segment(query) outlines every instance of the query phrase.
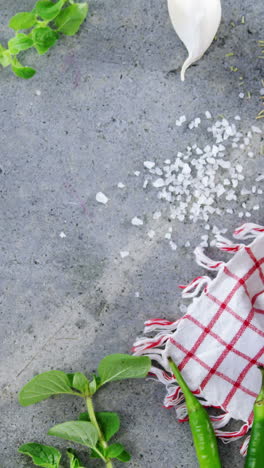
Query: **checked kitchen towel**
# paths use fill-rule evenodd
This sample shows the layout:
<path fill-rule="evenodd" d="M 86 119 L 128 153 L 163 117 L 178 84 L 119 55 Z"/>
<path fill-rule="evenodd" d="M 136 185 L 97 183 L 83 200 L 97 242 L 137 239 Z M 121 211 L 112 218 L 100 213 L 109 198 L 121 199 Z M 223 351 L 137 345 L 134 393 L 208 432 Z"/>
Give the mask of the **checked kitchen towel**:
<path fill-rule="evenodd" d="M 168 355 L 176 362 L 192 392 L 199 397 L 204 405 L 218 408 L 222 410 L 221 414 L 211 417 L 217 435 L 225 442 L 245 435 L 252 424 L 254 402 L 261 385 L 261 375 L 256 366 L 264 364 L 264 227 L 250 223 L 242 226 L 234 232 L 234 237 L 238 239 L 256 238 L 250 245 L 236 244 L 218 235 L 216 245 L 222 250 L 234 253 L 232 259 L 226 263 L 213 261 L 205 256 L 201 248 L 195 250 L 197 262 L 206 269 L 218 272 L 216 278 L 212 280 L 206 276 L 199 277 L 183 288 L 183 297 L 193 299 L 185 315 L 173 322 L 161 319 L 154 319 L 146 322 L 145 333 L 156 333 L 152 338 L 143 337 L 136 341 L 133 350 L 135 355 L 147 355 L 153 360 L 152 375 L 166 385 L 167 393 L 165 400 L 165 407 L 175 407 L 179 420 L 186 420 L 187 414 L 182 393 L 169 369 L 167 359 Z M 232 418 L 243 421 L 242 427 L 237 432 L 226 432 L 221 430 Z M 246 451 L 246 441 L 241 449 L 242 453 Z"/>

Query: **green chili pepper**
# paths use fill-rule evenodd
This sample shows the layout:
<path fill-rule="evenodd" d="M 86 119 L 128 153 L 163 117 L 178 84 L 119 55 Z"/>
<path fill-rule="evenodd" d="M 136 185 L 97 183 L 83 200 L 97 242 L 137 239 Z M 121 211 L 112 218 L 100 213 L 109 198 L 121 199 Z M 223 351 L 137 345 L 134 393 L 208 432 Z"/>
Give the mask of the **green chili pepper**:
<path fill-rule="evenodd" d="M 199 462 L 200 468 L 221 468 L 221 466 L 216 438 L 209 416 L 204 408 L 192 393 L 188 387 L 179 370 L 173 361 L 169 358 L 169 363 L 172 371 L 177 381 L 183 392 L 185 398 L 189 419 L 190 426 L 196 451 L 197 457 Z"/>
<path fill-rule="evenodd" d="M 254 417 L 250 440 L 248 448 L 247 455 L 245 463 L 245 468 L 264 468 L 264 367 L 258 367 L 262 373 L 262 386 L 259 394 L 255 402 L 254 407 Z"/>

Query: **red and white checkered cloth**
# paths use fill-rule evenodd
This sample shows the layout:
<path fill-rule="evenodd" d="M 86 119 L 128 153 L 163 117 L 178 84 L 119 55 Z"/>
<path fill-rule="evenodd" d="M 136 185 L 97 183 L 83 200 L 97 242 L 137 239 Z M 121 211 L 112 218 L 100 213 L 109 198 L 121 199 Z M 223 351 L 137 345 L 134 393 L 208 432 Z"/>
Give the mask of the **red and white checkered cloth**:
<path fill-rule="evenodd" d="M 201 248 L 197 248 L 195 252 L 198 263 L 208 269 L 218 271 L 216 278 L 212 280 L 206 276 L 198 277 L 184 288 L 183 297 L 193 299 L 184 316 L 175 322 L 159 319 L 150 320 L 146 323 L 145 333 L 156 332 L 154 338 L 139 338 L 132 349 L 136 355 L 147 355 L 160 366 L 153 365 L 151 373 L 167 386 L 167 393 L 165 400 L 165 407 L 175 406 L 179 420 L 186 420 L 187 414 L 182 393 L 175 380 L 170 374 L 167 359 L 169 355 L 176 362 L 192 392 L 202 399 L 203 405 L 221 408 L 223 414 L 211 417 L 216 433 L 225 442 L 245 435 L 252 424 L 254 401 L 261 386 L 261 376 L 256 365 L 264 365 L 264 227 L 250 223 L 242 226 L 234 232 L 234 237 L 241 239 L 256 238 L 250 245 L 236 244 L 220 236 L 216 245 L 222 250 L 234 253 L 232 259 L 226 263 L 213 261 L 205 256 Z M 234 432 L 225 432 L 221 429 L 232 418 L 244 421 L 241 430 Z M 241 451 L 245 453 L 246 443 Z"/>

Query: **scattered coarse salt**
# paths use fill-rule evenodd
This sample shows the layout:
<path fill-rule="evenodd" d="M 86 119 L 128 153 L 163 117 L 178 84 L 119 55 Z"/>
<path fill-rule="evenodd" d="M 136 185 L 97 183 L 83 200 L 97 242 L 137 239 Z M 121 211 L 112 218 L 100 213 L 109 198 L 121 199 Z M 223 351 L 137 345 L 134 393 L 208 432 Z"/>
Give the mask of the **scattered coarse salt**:
<path fill-rule="evenodd" d="M 135 217 L 131 220 L 131 224 L 135 226 L 139 226 L 143 225 L 143 220 L 139 219 L 141 218 Z"/>
<path fill-rule="evenodd" d="M 59 234 L 60 238 L 64 239 L 62 238 L 66 238 L 66 234 L 63 232 L 62 232 Z"/>
<path fill-rule="evenodd" d="M 120 181 L 117 185 L 117 187 L 121 189 L 125 188 L 125 184 L 124 184 L 121 182 Z"/>
<path fill-rule="evenodd" d="M 152 239 L 153 239 L 155 235 L 155 231 L 154 230 L 150 230 L 148 233 L 149 238 Z"/>
<path fill-rule="evenodd" d="M 151 169 L 155 166 L 155 162 L 149 161 L 145 161 L 144 163 L 144 167 L 148 168 L 146 169 Z"/>
<path fill-rule="evenodd" d="M 108 200 L 109 200 L 107 196 L 103 193 L 102 192 L 98 192 L 96 195 L 96 200 L 98 203 L 107 204 Z"/>
<path fill-rule="evenodd" d="M 177 249 L 177 245 L 172 241 L 170 241 L 170 244 L 169 242 L 171 249 L 175 251 Z"/>
<path fill-rule="evenodd" d="M 125 258 L 129 256 L 130 255 L 129 251 L 120 251 L 120 254 L 121 258 Z"/>

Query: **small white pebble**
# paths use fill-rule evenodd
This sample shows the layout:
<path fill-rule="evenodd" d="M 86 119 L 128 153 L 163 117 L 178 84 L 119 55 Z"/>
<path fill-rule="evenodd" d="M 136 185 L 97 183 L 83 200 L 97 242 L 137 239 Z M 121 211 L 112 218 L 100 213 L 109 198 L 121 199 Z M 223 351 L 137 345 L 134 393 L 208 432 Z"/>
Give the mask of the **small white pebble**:
<path fill-rule="evenodd" d="M 121 258 L 125 258 L 130 255 L 129 251 L 120 251 L 120 254 Z"/>
<path fill-rule="evenodd" d="M 60 238 L 64 239 L 62 238 L 66 238 L 66 234 L 63 232 L 62 232 L 59 234 Z"/>
<path fill-rule="evenodd" d="M 101 192 L 98 192 L 96 195 L 96 200 L 98 203 L 107 204 L 108 200 L 109 200 L 107 196 Z"/>
<path fill-rule="evenodd" d="M 136 226 L 140 226 L 143 225 L 143 221 L 139 218 L 138 217 L 134 217 L 131 221 L 132 225 Z"/>
<path fill-rule="evenodd" d="M 121 189 L 125 188 L 125 184 L 124 184 L 121 182 L 120 181 L 117 185 L 117 187 Z"/>
<path fill-rule="evenodd" d="M 149 238 L 152 239 L 153 239 L 155 235 L 155 231 L 154 230 L 150 230 L 148 233 Z"/>
<path fill-rule="evenodd" d="M 144 163 L 144 167 L 148 168 L 146 169 L 151 169 L 155 166 L 155 162 L 149 161 L 145 161 Z"/>

